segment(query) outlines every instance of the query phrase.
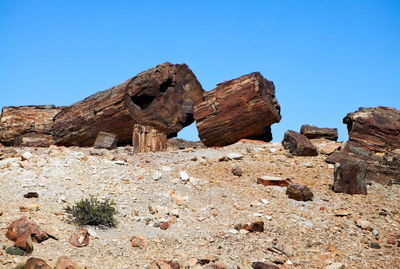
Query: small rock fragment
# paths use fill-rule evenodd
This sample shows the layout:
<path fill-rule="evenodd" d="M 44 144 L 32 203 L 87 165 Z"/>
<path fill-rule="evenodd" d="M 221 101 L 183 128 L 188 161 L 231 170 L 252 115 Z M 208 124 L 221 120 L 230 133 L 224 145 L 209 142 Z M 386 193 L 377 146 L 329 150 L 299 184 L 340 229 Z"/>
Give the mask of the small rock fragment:
<path fill-rule="evenodd" d="M 371 243 L 369 244 L 370 248 L 376 249 L 380 249 L 381 247 L 379 243 Z"/>
<path fill-rule="evenodd" d="M 153 180 L 157 181 L 161 179 L 162 177 L 162 173 L 158 171 L 157 171 L 153 173 Z"/>
<path fill-rule="evenodd" d="M 34 212 L 39 210 L 40 208 L 41 207 L 37 204 L 30 204 L 28 205 L 20 206 L 19 208 L 20 212 Z"/>
<path fill-rule="evenodd" d="M 278 269 L 280 268 L 272 264 L 268 264 L 261 262 L 253 262 L 251 266 L 253 267 L 251 268 L 258 269 Z"/>
<path fill-rule="evenodd" d="M 182 182 L 186 182 L 185 183 L 189 181 L 190 179 L 190 177 L 186 171 L 180 171 L 180 180 L 181 178 Z"/>
<path fill-rule="evenodd" d="M 90 236 L 88 230 L 84 228 L 83 228 L 76 230 L 71 236 L 69 239 L 69 243 L 76 247 L 83 247 L 88 245 L 90 240 Z"/>
<path fill-rule="evenodd" d="M 290 184 L 290 180 L 284 179 L 279 177 L 269 176 L 264 176 L 257 178 L 257 184 L 261 184 L 265 186 L 275 186 L 286 187 Z"/>
<path fill-rule="evenodd" d="M 243 155 L 242 155 L 238 153 L 233 152 L 231 153 L 226 154 L 226 157 L 231 160 L 239 160 L 243 159 Z"/>
<path fill-rule="evenodd" d="M 136 235 L 132 238 L 131 243 L 132 247 L 143 247 L 145 244 L 147 240 L 144 236 L 140 235 Z"/>
<path fill-rule="evenodd" d="M 372 231 L 373 229 L 371 223 L 365 220 L 356 220 L 355 222 L 357 226 L 365 230 Z"/>
<path fill-rule="evenodd" d="M 37 192 L 29 192 L 25 194 L 22 196 L 25 198 L 38 198 L 39 196 Z"/>
<path fill-rule="evenodd" d="M 262 221 L 258 221 L 248 224 L 237 224 L 233 227 L 238 231 L 239 231 L 243 229 L 248 231 L 251 232 L 263 232 L 264 230 L 264 222 Z"/>
<path fill-rule="evenodd" d="M 37 258 L 29 258 L 26 262 L 23 268 L 24 269 L 51 269 L 51 268 L 44 260 Z"/>
<path fill-rule="evenodd" d="M 325 267 L 325 269 L 343 269 L 347 268 L 345 266 L 345 264 L 336 262 L 334 263 L 333 263 Z"/>
<path fill-rule="evenodd" d="M 31 159 L 33 157 L 32 153 L 28 152 L 24 152 L 21 156 L 21 160 L 23 161 Z"/>
<path fill-rule="evenodd" d="M 305 201 L 312 200 L 313 196 L 314 196 L 310 188 L 305 185 L 295 184 L 290 184 L 287 188 L 286 193 L 290 199 L 293 199 L 299 201 Z"/>
<path fill-rule="evenodd" d="M 231 170 L 231 171 L 233 175 L 241 177 L 242 175 L 242 169 L 238 166 L 234 166 Z"/>
<path fill-rule="evenodd" d="M 199 258 L 198 259 L 198 263 L 202 265 L 217 261 L 218 259 L 218 258 L 212 255 L 208 254 L 209 255 L 205 255 Z"/>
<path fill-rule="evenodd" d="M 170 225 L 170 223 L 166 221 L 165 222 L 161 222 L 159 227 L 161 230 L 165 230 L 169 229 Z"/>
<path fill-rule="evenodd" d="M 70 258 L 65 256 L 63 256 L 58 259 L 55 269 L 79 269 L 78 265 Z"/>

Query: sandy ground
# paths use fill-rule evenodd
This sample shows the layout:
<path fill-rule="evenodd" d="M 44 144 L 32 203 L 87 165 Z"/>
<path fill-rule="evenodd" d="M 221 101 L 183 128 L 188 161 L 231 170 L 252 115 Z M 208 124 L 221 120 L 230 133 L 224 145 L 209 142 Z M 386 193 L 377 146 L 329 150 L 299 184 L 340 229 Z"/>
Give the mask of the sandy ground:
<path fill-rule="evenodd" d="M 69 256 L 83 268 L 144 268 L 155 259 L 161 259 L 178 261 L 182 264 L 191 257 L 198 258 L 208 254 L 213 255 L 229 268 L 251 268 L 251 263 L 258 261 L 277 264 L 279 268 L 324 268 L 334 262 L 344 263 L 347 268 L 400 268 L 400 249 L 397 245 L 400 235 L 400 186 L 368 185 L 368 196 L 333 193 L 328 187 L 333 181 L 333 171 L 324 160 L 326 156 L 310 157 L 293 157 L 277 143 L 267 144 L 240 142 L 228 147 L 175 150 L 160 153 L 132 154 L 132 147 L 126 147 L 113 150 L 99 150 L 91 148 L 14 148 L 17 152 L 13 157 L 0 159 L 0 213 L 0 245 L 0 268 L 12 268 L 29 257 L 7 255 L 3 249 L 14 244 L 5 237 L 6 228 L 12 221 L 24 216 L 29 216 L 48 232 L 58 237 L 58 241 L 50 239 L 39 244 L 34 243 L 34 250 L 31 256 L 45 259 L 52 267 L 60 256 Z M 104 199 L 110 198 L 116 202 L 118 224 L 116 228 L 102 230 L 91 226 L 92 234 L 89 246 L 78 248 L 68 243 L 69 236 L 78 228 L 69 222 L 63 208 L 91 195 Z M 273 187 L 256 184 L 257 177 L 265 175 L 289 178 L 294 182 L 308 185 L 314 193 L 313 201 L 303 202 L 288 199 L 285 187 Z M 265 231 L 251 233 L 235 232 L 234 225 L 259 220 L 265 221 Z M 148 239 L 144 247 L 132 248 L 130 241 L 134 235 L 142 235 Z M 40 204 L 40 210 L 33 212 L 20 212 L 19 207 L 34 203 Z M 229 153 L 240 153 L 243 158 L 239 160 L 218 161 Z M 162 230 L 153 225 L 161 221 L 171 221 L 169 230 Z M 244 173 L 241 177 L 232 175 L 231 168 L 238 165 Z M 27 199 L 22 196 L 29 191 L 36 191 L 40 198 Z M 184 183 L 180 178 L 180 171 L 186 171 L 190 179 Z M 365 229 L 358 227 L 355 223 L 364 220 L 371 225 Z M 33 155 L 29 160 L 21 161 L 21 154 L 28 151 Z M 342 210 L 348 215 L 340 217 L 334 214 Z M 370 247 L 370 243 L 379 243 L 380 249 Z M 397 244 L 388 244 L 394 238 Z M 270 251 L 274 247 L 280 251 Z"/>

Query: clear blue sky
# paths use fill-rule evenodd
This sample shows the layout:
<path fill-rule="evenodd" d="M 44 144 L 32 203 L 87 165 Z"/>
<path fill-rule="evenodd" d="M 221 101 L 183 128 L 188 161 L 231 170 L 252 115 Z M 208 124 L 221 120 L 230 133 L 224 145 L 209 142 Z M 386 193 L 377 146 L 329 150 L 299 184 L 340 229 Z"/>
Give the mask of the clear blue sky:
<path fill-rule="evenodd" d="M 360 107 L 383 105 L 400 108 L 400 1 L 379 0 L 373 1 L 331 0 L 297 1 L 280 0 L 272 1 L 139 1 L 32 0 L 28 1 L 0 0 L 0 107 L 15 105 L 44 104 L 69 105 L 94 93 L 122 82 L 142 71 L 164 62 L 187 63 L 194 72 L 205 89 L 210 91 L 217 83 L 255 71 L 259 71 L 276 85 L 278 99 L 282 108 L 283 121 L 273 126 L 274 141 L 281 141 L 284 131 L 289 129 L 298 130 L 302 124 L 306 123 L 324 127 L 338 127 L 341 139 L 347 139 L 347 131 L 341 120 L 344 116 Z M 195 125 L 180 132 L 181 137 L 193 140 L 198 139 Z"/>

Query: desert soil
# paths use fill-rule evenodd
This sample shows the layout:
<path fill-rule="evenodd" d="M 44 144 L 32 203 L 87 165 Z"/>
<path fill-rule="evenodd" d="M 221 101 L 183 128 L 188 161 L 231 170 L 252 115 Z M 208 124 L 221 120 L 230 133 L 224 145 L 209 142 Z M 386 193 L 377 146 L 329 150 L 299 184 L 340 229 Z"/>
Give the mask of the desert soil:
<path fill-rule="evenodd" d="M 400 268 L 400 248 L 397 244 L 400 236 L 400 186 L 368 185 L 368 195 L 349 195 L 332 192 L 328 185 L 333 183 L 333 169 L 324 160 L 326 156 L 308 157 L 293 157 L 278 143 L 261 143 L 239 142 L 233 145 L 221 148 L 177 149 L 165 152 L 133 154 L 131 147 L 124 147 L 113 150 L 104 150 L 89 148 L 68 148 L 52 146 L 48 148 L 16 148 L 14 156 L 0 160 L 0 246 L 0 268 L 12 268 L 29 258 L 24 256 L 12 256 L 5 253 L 4 248 L 14 244 L 4 236 L 8 225 L 13 221 L 23 216 L 29 216 L 45 230 L 60 240 L 49 239 L 39 244 L 34 243 L 34 250 L 31 256 L 44 259 L 53 267 L 60 256 L 69 256 L 83 268 L 144 268 L 156 259 L 173 260 L 183 264 L 191 257 L 199 258 L 205 255 L 213 255 L 229 268 L 251 268 L 251 262 L 277 263 L 279 268 L 324 268 L 335 262 L 343 263 L 348 268 Z M 67 240 L 78 227 L 69 222 L 63 208 L 91 195 L 103 199 L 110 198 L 116 202 L 118 226 L 107 230 L 90 226 L 91 238 L 88 246 L 80 248 L 72 246 Z M 301 202 L 287 198 L 285 187 L 265 186 L 256 184 L 257 177 L 266 175 L 290 178 L 294 183 L 307 184 L 314 193 L 313 201 Z M 260 220 L 265 222 L 265 231 L 247 233 L 234 231 L 234 225 Z M 144 247 L 132 247 L 130 240 L 136 235 L 142 235 L 148 239 Z M 37 212 L 20 212 L 19 207 L 36 203 L 41 207 Z M 229 153 L 240 153 L 243 158 L 238 160 L 219 161 Z M 172 224 L 168 230 L 162 230 L 154 224 L 167 220 Z M 38 192 L 39 198 L 26 199 L 22 196 L 29 191 Z M 231 170 L 236 165 L 244 171 L 242 176 L 233 175 Z M 21 161 L 21 155 L 25 152 L 31 152 L 33 156 L 27 160 Z M 187 172 L 189 180 L 181 181 L 180 176 L 182 170 Z M 356 224 L 362 221 L 369 224 L 363 228 Z M 380 248 L 371 247 L 371 243 L 378 243 Z"/>

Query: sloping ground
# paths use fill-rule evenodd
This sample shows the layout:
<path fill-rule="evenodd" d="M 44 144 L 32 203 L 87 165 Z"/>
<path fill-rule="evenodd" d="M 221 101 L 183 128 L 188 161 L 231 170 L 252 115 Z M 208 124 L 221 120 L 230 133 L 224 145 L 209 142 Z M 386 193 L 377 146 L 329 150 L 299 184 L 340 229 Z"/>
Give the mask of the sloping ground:
<path fill-rule="evenodd" d="M 14 158 L 6 158 L 0 161 L 0 183 L 1 187 L 0 204 L 0 244 L 4 247 L 13 245 L 4 235 L 9 223 L 24 215 L 32 217 L 43 228 L 57 237 L 58 241 L 50 239 L 34 246 L 33 257 L 44 258 L 52 267 L 60 256 L 69 256 L 83 268 L 143 268 L 155 259 L 177 260 L 182 264 L 191 257 L 199 257 L 209 254 L 214 255 L 229 268 L 250 268 L 252 262 L 259 261 L 270 263 L 279 261 L 285 263 L 279 268 L 324 268 L 333 262 L 345 263 L 347 268 L 398 268 L 400 263 L 400 249 L 397 245 L 400 234 L 400 186 L 369 185 L 367 196 L 338 194 L 331 191 L 328 185 L 333 182 L 333 170 L 324 162 L 325 156 L 311 157 L 293 157 L 277 143 L 269 144 L 244 143 L 240 142 L 228 147 L 173 151 L 133 155 L 131 146 L 110 151 L 87 148 L 66 148 L 52 146 L 48 148 L 18 148 Z M 116 200 L 118 212 L 118 228 L 102 230 L 91 227 L 95 232 L 88 247 L 76 248 L 67 242 L 76 227 L 68 222 L 62 208 L 90 195 Z M 277 176 L 290 179 L 294 182 L 308 185 L 314 193 L 314 201 L 302 202 L 288 199 L 284 188 L 257 185 L 256 178 L 264 175 Z M 232 230 L 235 224 L 257 221 L 265 221 L 265 232 L 236 233 Z M 11 256 L 0 250 L 0 268 L 13 268 L 28 257 Z M 149 239 L 144 247 L 132 248 L 130 241 L 134 235 L 142 235 Z M 19 206 L 33 204 L 40 204 L 39 212 L 20 213 Z M 232 151 L 244 155 L 241 160 L 218 161 Z M 168 230 L 162 230 L 152 225 L 158 221 L 169 220 L 172 224 Z M 373 230 L 359 228 L 355 222 L 362 220 L 368 221 Z M 39 199 L 27 199 L 22 196 L 29 191 L 39 192 Z M 243 172 L 243 177 L 234 176 L 231 172 L 232 166 L 239 166 Z M 28 150 L 34 155 L 29 160 L 21 161 L 20 155 Z M 180 171 L 186 171 L 190 178 L 186 184 L 180 180 Z M 395 245 L 388 244 L 388 239 L 397 237 Z M 372 248 L 370 243 L 379 243 L 380 249 Z M 272 246 L 282 251 L 271 252 Z M 339 211 L 346 216 L 335 216 Z M 178 215 L 174 224 L 173 215 Z"/>

